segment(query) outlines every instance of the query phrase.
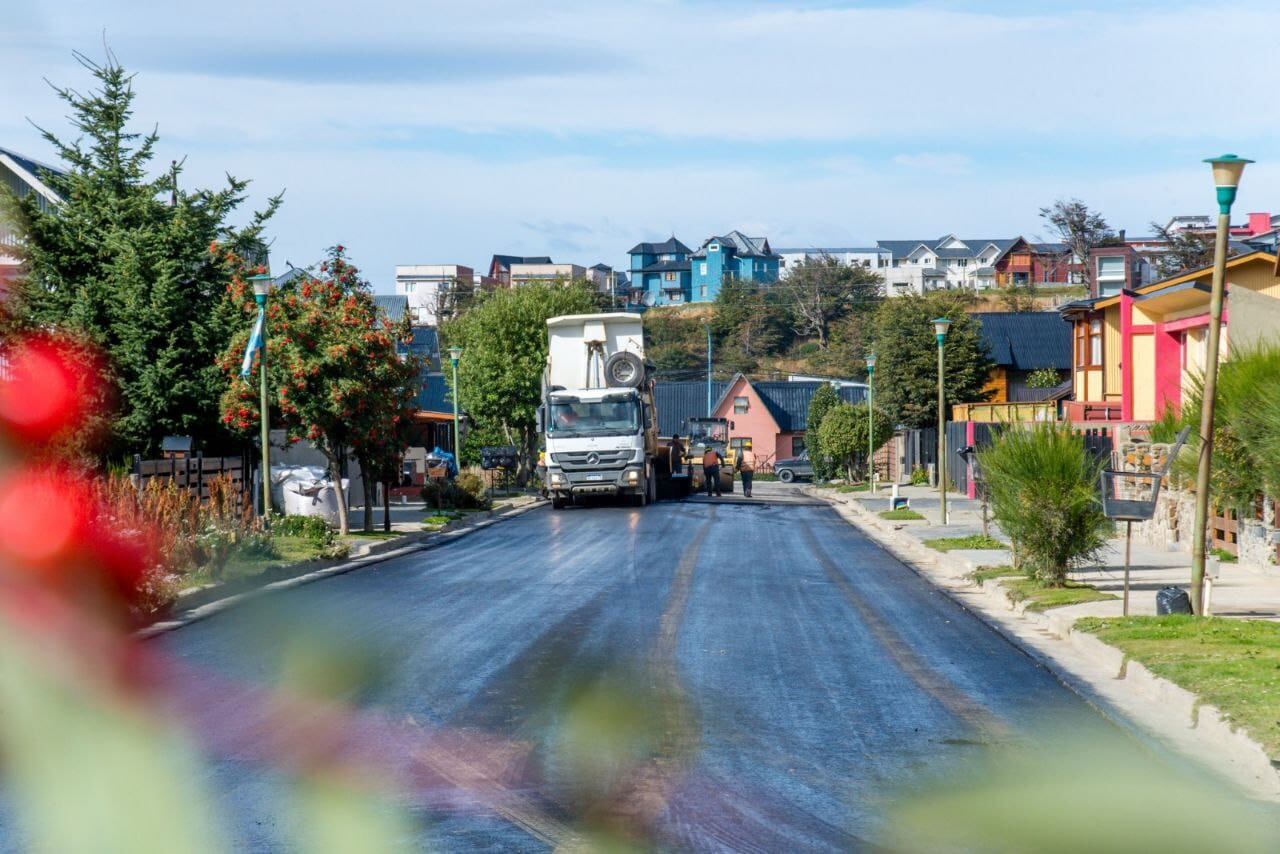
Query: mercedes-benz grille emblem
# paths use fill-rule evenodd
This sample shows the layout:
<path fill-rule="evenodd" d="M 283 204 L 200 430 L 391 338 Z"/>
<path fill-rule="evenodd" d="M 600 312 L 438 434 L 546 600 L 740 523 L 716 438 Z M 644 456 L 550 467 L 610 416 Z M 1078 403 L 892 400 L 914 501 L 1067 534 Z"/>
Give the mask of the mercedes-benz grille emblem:
<path fill-rule="evenodd" d="M 592 452 L 587 455 L 586 460 L 587 464 L 592 466 L 597 465 L 600 461 L 600 456 L 596 453 Z"/>

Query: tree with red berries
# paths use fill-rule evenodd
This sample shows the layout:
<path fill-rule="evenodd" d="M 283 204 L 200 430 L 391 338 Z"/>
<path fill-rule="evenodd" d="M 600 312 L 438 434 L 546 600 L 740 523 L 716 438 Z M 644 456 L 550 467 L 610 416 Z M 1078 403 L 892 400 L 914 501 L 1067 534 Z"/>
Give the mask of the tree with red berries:
<path fill-rule="evenodd" d="M 407 328 L 391 322 L 376 306 L 369 286 L 340 245 L 328 250 L 325 262 L 281 287 L 267 302 L 268 396 L 274 425 L 284 428 L 291 443 L 307 438 L 324 454 L 334 486 L 341 484 L 341 462 L 346 451 L 370 463 L 366 471 L 378 468 L 374 461 L 403 451 L 399 426 L 411 417 L 420 366 L 411 359 L 401 360 L 394 343 L 408 334 Z M 228 428 L 250 437 L 258 432 L 259 419 L 256 369 L 247 379 L 240 376 L 240 366 L 256 307 L 245 276 L 235 275 L 229 288 L 230 298 L 244 309 L 244 326 L 218 362 L 230 382 L 222 398 L 222 421 Z M 346 495 L 336 487 L 340 533 L 349 533 Z"/>

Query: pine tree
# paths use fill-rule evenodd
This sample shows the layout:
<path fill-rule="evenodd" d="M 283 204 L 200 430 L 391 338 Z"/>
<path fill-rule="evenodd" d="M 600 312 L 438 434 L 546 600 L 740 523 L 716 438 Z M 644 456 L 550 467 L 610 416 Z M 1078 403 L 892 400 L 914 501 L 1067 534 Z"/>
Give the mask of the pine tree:
<path fill-rule="evenodd" d="M 241 230 L 228 225 L 229 216 L 244 202 L 247 182 L 229 177 L 223 190 L 182 189 L 180 162 L 158 176 L 149 174 L 159 134 L 130 131 L 135 95 L 132 76 L 110 54 L 101 66 L 77 53 L 76 59 L 92 74 L 97 86 L 86 95 L 68 87 L 54 90 L 68 108 L 76 139 L 67 141 L 47 129 L 41 132 L 57 153 L 65 171 L 40 176 L 61 203 L 43 212 L 32 194 L 21 200 L 6 190 L 1 201 L 13 221 L 27 273 L 14 292 L 13 320 L 20 329 L 62 329 L 94 343 L 106 354 L 118 404 L 107 445 L 110 455 L 153 452 L 165 435 L 193 435 L 205 448 L 215 448 L 229 439 L 218 423 L 218 402 L 223 384 L 215 360 L 243 319 L 224 297 L 230 273 L 223 254 L 208 251 L 213 243 L 237 248 L 242 255 L 261 245 L 262 226 L 280 204 L 277 196 Z"/>

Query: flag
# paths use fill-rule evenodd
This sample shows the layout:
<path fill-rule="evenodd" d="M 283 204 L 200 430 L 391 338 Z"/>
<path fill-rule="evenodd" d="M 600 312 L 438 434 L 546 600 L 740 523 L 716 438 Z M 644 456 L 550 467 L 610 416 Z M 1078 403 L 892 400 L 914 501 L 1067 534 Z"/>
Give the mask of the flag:
<path fill-rule="evenodd" d="M 258 315 L 245 351 L 242 363 L 241 376 L 248 377 L 252 371 L 254 353 L 262 347 L 265 321 L 265 311 L 259 307 Z"/>

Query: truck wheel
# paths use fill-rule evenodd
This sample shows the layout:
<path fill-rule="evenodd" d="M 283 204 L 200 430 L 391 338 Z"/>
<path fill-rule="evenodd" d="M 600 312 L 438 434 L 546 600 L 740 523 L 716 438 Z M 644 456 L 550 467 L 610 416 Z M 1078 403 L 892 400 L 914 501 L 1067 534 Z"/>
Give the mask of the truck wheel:
<path fill-rule="evenodd" d="M 606 385 L 610 387 L 638 388 L 644 380 L 645 372 L 643 361 L 634 353 L 624 351 L 615 353 L 605 362 L 605 375 Z"/>
<path fill-rule="evenodd" d="M 780 469 L 777 474 L 780 481 L 784 483 L 792 483 L 795 479 L 795 475 L 793 471 L 789 469 Z"/>
<path fill-rule="evenodd" d="M 553 495 L 551 499 L 551 505 L 554 510 L 561 510 L 565 508 L 568 502 L 564 497 L 557 495 Z"/>

